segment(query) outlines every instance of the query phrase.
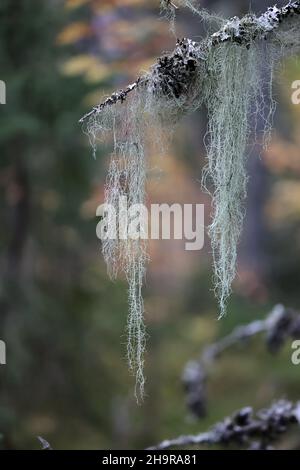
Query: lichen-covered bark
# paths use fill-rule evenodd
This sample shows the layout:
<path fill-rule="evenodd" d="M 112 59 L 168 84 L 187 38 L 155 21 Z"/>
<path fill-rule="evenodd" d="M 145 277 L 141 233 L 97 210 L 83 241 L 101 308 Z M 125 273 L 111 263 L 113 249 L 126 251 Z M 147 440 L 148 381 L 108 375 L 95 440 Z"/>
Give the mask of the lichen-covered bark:
<path fill-rule="evenodd" d="M 203 52 L 209 48 L 213 47 L 225 42 L 234 42 L 238 44 L 245 44 L 248 48 L 254 40 L 266 39 L 273 32 L 285 25 L 286 22 L 296 16 L 300 15 L 300 0 L 295 1 L 289 2 L 284 8 L 271 7 L 263 14 L 259 17 L 252 15 L 247 15 L 241 19 L 235 17 L 229 20 L 219 31 L 215 33 L 209 38 L 199 43 L 190 40 L 185 38 L 177 42 L 175 49 L 170 55 L 159 58 L 157 64 L 154 65 L 150 73 L 138 78 L 135 82 L 129 85 L 123 90 L 117 91 L 102 103 L 96 106 L 88 113 L 81 118 L 79 122 L 82 123 L 88 119 L 95 113 L 101 112 L 107 106 L 114 105 L 119 102 L 122 103 L 126 100 L 127 96 L 139 86 L 144 86 L 151 79 L 153 74 L 159 76 L 162 80 L 155 83 L 157 88 L 161 82 L 162 92 L 165 88 L 165 82 L 170 76 L 171 69 L 162 67 L 163 63 L 171 64 L 175 65 L 174 72 L 180 68 L 179 63 L 174 59 L 178 58 L 178 53 L 182 58 L 181 64 L 183 71 L 192 51 L 192 57 L 197 57 L 197 61 L 203 60 Z M 174 88 L 178 87 L 175 74 L 173 74 L 174 82 Z M 188 76 L 184 86 L 188 87 Z M 166 76 L 162 73 L 165 69 L 167 73 Z M 181 46 L 187 45 L 186 48 Z"/>
<path fill-rule="evenodd" d="M 271 445 L 278 440 L 286 432 L 290 429 L 292 425 L 300 424 L 300 403 L 293 404 L 292 402 L 285 400 L 280 400 L 269 407 L 254 413 L 252 407 L 247 407 L 243 408 L 221 422 L 216 424 L 210 431 L 195 435 L 185 435 L 174 439 L 166 440 L 155 446 L 148 449 L 151 450 L 163 450 L 175 448 L 194 447 L 198 447 L 202 445 L 236 445 L 241 448 L 245 447 L 251 450 L 268 450 L 272 449 Z"/>

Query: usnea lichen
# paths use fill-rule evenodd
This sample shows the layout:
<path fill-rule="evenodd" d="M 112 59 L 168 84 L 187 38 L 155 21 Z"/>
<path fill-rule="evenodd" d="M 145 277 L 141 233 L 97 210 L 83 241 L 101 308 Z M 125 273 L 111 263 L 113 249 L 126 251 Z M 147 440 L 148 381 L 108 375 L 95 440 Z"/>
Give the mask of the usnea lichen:
<path fill-rule="evenodd" d="M 176 13 L 179 9 L 179 7 L 185 7 L 189 9 L 192 13 L 199 17 L 201 21 L 204 21 L 208 24 L 216 24 L 220 25 L 220 26 L 226 22 L 226 20 L 215 14 L 209 13 L 206 9 L 197 7 L 198 0 L 160 0 L 161 13 L 166 19 L 170 21 L 171 25 L 171 30 L 175 32 L 175 27 Z"/>
<path fill-rule="evenodd" d="M 209 230 L 212 243 L 215 278 L 215 290 L 220 306 L 220 317 L 226 312 L 226 304 L 236 272 L 237 247 L 242 227 L 247 184 L 246 162 L 248 138 L 258 115 L 265 121 L 264 142 L 268 140 L 274 109 L 274 101 L 271 95 L 274 68 L 282 58 L 300 48 L 300 1 L 291 2 L 284 8 L 271 7 L 260 18 L 250 14 L 241 19 L 235 17 L 226 22 L 216 17 L 209 18 L 205 12 L 196 8 L 194 0 L 175 2 L 164 0 L 161 5 L 173 19 L 178 5 L 183 4 L 209 23 L 218 20 L 222 29 L 198 43 L 188 39 L 178 40 L 174 51 L 161 57 L 151 70 L 125 89 L 115 93 L 82 118 L 94 149 L 98 138 L 107 133 L 113 135 L 113 148 L 105 192 L 105 202 L 112 204 L 118 212 L 118 201 L 121 196 L 127 196 L 128 204 L 145 204 L 145 187 L 147 168 L 148 128 L 155 128 L 158 142 L 163 129 L 169 135 L 182 116 L 198 108 L 203 104 L 207 107 L 209 121 L 206 141 L 208 162 L 203 178 L 203 185 L 212 193 L 213 217 Z M 147 249 L 145 239 L 131 240 L 120 237 L 116 240 L 104 240 L 101 248 L 110 274 L 114 278 L 121 269 L 125 273 L 128 283 L 129 312 L 128 321 L 128 357 L 130 366 L 136 376 L 136 396 L 143 396 L 144 391 L 143 356 L 145 345 L 144 308 L 142 289 L 147 259 Z M 270 96 L 265 99 L 267 89 Z"/>
<path fill-rule="evenodd" d="M 237 246 L 241 231 L 244 214 L 243 202 L 246 196 L 247 181 L 246 160 L 248 138 L 254 118 L 253 113 L 260 113 L 265 120 L 265 135 L 269 129 L 273 112 L 271 106 L 267 114 L 264 108 L 263 91 L 264 83 L 260 78 L 262 69 L 267 67 L 263 64 L 261 51 L 254 45 L 248 49 L 234 44 L 222 44 L 213 50 L 207 58 L 207 80 L 203 91 L 208 112 L 208 131 L 206 141 L 208 160 L 208 164 L 203 174 L 203 185 L 206 189 L 212 185 L 213 215 L 213 221 L 209 228 L 209 234 L 211 239 L 215 277 L 215 290 L 220 306 L 220 316 L 224 315 L 226 308 L 226 303 L 231 291 L 231 286 L 236 274 Z M 271 77 L 272 61 L 269 62 L 269 70 L 265 70 L 266 76 Z"/>
<path fill-rule="evenodd" d="M 195 43 L 189 40 L 178 41 L 176 50 L 172 56 L 164 56 L 152 70 L 133 96 L 128 97 L 125 103 L 118 103 L 114 106 L 107 106 L 97 113 L 93 113 L 87 123 L 86 130 L 95 151 L 97 140 L 110 134 L 113 146 L 105 189 L 105 203 L 112 205 L 115 209 L 118 220 L 122 220 L 122 209 L 118 203 L 125 196 L 128 207 L 137 204 L 145 204 L 145 188 L 147 168 L 146 153 L 149 129 L 156 129 L 151 135 L 152 144 L 160 150 L 172 133 L 172 129 L 190 106 L 199 107 L 199 86 L 195 85 L 197 81 Z M 128 284 L 128 299 L 129 309 L 127 325 L 128 346 L 127 350 L 129 366 L 136 378 L 136 399 L 143 397 L 144 391 L 144 378 L 143 369 L 145 342 L 144 307 L 142 288 L 148 258 L 146 241 L 142 236 L 136 240 L 126 237 L 126 233 L 119 233 L 118 238 L 106 237 L 102 242 L 102 252 L 108 268 L 109 275 L 114 279 L 120 271 L 125 274 Z M 105 222 L 108 229 L 115 224 L 108 213 Z M 177 79 L 173 81 L 167 71 L 177 70 Z M 125 223 L 123 229 L 128 230 Z"/>

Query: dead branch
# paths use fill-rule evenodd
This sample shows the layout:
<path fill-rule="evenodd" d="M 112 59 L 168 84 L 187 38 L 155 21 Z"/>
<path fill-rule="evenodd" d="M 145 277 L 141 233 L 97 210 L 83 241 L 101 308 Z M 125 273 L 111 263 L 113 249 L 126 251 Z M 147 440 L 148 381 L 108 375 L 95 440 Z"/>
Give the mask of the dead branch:
<path fill-rule="evenodd" d="M 186 393 L 186 399 L 187 405 L 191 412 L 199 418 L 205 416 L 206 406 L 206 383 L 208 378 L 209 370 L 213 363 L 225 352 L 229 349 L 237 345 L 243 345 L 250 339 L 260 334 L 264 334 L 268 351 L 272 353 L 278 352 L 288 338 L 296 339 L 300 337 L 300 316 L 299 312 L 287 308 L 282 305 L 276 305 L 265 319 L 254 321 L 246 325 L 236 327 L 230 334 L 219 341 L 205 348 L 198 360 L 189 361 L 185 367 L 182 378 Z"/>
<path fill-rule="evenodd" d="M 190 42 L 194 46 L 195 52 L 192 57 L 193 63 L 196 56 L 198 64 L 205 59 L 205 55 L 211 48 L 226 42 L 230 42 L 246 46 L 248 49 L 254 41 L 265 39 L 283 25 L 292 17 L 300 14 L 300 0 L 295 1 L 290 1 L 284 8 L 271 7 L 259 17 L 249 14 L 241 19 L 234 17 L 227 22 L 220 30 L 208 38 L 198 43 L 185 38 L 180 41 L 178 40 L 174 51 L 168 55 L 159 58 L 156 64 L 152 66 L 151 73 L 140 77 L 125 89 L 115 92 L 102 103 L 95 107 L 78 121 L 82 123 L 108 106 L 124 102 L 129 94 L 138 87 L 147 85 L 153 75 L 157 78 L 161 78 L 161 81 L 156 81 L 152 91 L 154 92 L 162 85 L 161 91 L 164 92 L 163 86 L 171 76 L 176 83 L 176 68 L 169 70 L 176 62 L 180 43 Z M 184 60 L 181 62 L 184 67 L 188 64 L 190 52 L 189 47 L 184 50 Z M 190 83 L 186 83 L 187 88 Z"/>
<path fill-rule="evenodd" d="M 292 425 L 296 424 L 300 424 L 300 403 L 294 404 L 286 400 L 282 400 L 275 403 L 268 408 L 260 410 L 255 415 L 251 407 L 246 407 L 233 414 L 231 417 L 226 418 L 221 422 L 212 427 L 210 431 L 196 435 L 181 436 L 177 438 L 169 440 L 165 440 L 159 444 L 147 450 L 164 450 L 172 448 L 181 447 L 180 448 L 203 445 L 236 445 L 243 448 L 247 447 L 251 449 L 262 450 L 271 449 L 270 445 L 279 439 L 281 435 L 289 430 Z"/>
<path fill-rule="evenodd" d="M 42 450 L 53 450 L 53 449 L 49 443 L 49 442 L 45 440 L 45 439 L 40 436 L 37 436 L 37 438 L 40 443 L 42 447 Z"/>

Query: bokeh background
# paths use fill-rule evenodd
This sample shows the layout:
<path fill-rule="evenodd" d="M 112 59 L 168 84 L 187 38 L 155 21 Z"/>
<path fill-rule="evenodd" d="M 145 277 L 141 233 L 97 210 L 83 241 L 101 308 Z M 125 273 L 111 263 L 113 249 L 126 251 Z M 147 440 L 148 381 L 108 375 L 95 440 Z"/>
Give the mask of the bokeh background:
<path fill-rule="evenodd" d="M 134 449 L 151 445 L 164 438 L 201 431 L 243 405 L 261 407 L 278 398 L 300 399 L 300 366 L 292 366 L 290 342 L 277 356 L 269 355 L 261 339 L 251 341 L 246 348 L 233 348 L 212 369 L 208 386 L 206 416 L 197 420 L 187 410 L 181 376 L 187 361 L 198 357 L 203 347 L 230 332 L 233 327 L 265 316 L 277 302 L 300 309 L 300 106 L 291 104 L 291 83 L 300 79 L 300 58 L 288 59 L 278 71 L 274 91 L 278 104 L 270 149 L 264 153 L 255 145 L 251 146 L 249 193 L 245 226 L 239 254 L 239 273 L 226 317 L 217 322 L 217 307 L 212 290 L 211 254 L 208 237 L 203 251 L 191 254 L 185 251 L 181 241 L 152 242 L 150 251 L 151 261 L 144 290 L 148 339 L 146 360 L 147 398 L 138 407 L 133 396 L 134 380 L 127 371 L 125 336 L 127 305 L 125 280 L 113 283 L 108 278 L 96 234 L 96 207 L 103 202 L 103 188 L 108 161 L 107 148 L 99 146 L 95 161 L 86 136 L 78 124 L 78 119 L 105 95 L 129 83 L 165 50 L 172 50 L 175 40 L 166 21 L 159 18 L 159 0 L 0 0 L 0 78 L 7 84 L 7 104 L 0 107 L 0 337 L 7 343 L 7 366 L 0 366 L 0 447 L 4 449 L 38 449 L 37 435 L 43 436 L 57 449 Z M 172 146 L 164 156 L 152 155 L 149 176 L 149 202 L 204 202 L 209 223 L 210 199 L 200 188 L 201 171 L 205 163 L 204 137 L 206 124 L 205 110 L 200 110 L 179 126 Z M 249 0 L 202 1 L 200 5 L 228 16 L 241 15 L 249 10 Z M 177 25 L 179 35 L 199 39 L 208 29 L 186 10 L 180 10 Z M 251 1 L 251 9 L 258 12 L 271 5 L 271 0 Z"/>

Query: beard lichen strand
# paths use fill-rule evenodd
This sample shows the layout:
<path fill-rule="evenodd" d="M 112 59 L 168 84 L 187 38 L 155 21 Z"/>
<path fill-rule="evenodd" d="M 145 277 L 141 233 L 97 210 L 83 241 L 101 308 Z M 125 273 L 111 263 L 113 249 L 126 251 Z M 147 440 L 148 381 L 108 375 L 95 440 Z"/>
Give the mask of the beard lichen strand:
<path fill-rule="evenodd" d="M 176 32 L 176 10 L 179 8 L 170 0 L 160 0 L 160 14 L 169 22 L 171 31 L 175 36 Z"/>
<path fill-rule="evenodd" d="M 142 289 L 145 272 L 145 264 L 147 256 L 140 245 L 135 248 L 140 252 L 138 256 L 132 256 L 132 259 L 127 259 L 126 272 L 126 276 L 128 284 L 128 297 L 129 307 L 127 325 L 127 336 L 128 340 L 127 347 L 127 354 L 129 366 L 135 377 L 135 394 L 137 401 L 144 398 L 144 386 L 145 382 L 144 371 L 144 357 L 146 337 L 145 336 L 144 313 L 144 302 L 142 293 Z M 136 240 L 134 243 L 137 244 Z"/>
<path fill-rule="evenodd" d="M 254 121 L 261 120 L 264 124 L 262 140 L 265 149 L 269 143 L 276 103 L 273 98 L 272 88 L 274 67 L 282 62 L 282 58 L 300 50 L 300 35 L 299 20 L 291 17 L 282 28 L 276 28 L 270 37 L 265 51 L 261 44 L 249 40 L 245 46 L 224 40 L 223 44 L 210 49 L 207 61 L 207 75 L 204 91 L 209 116 L 208 132 L 209 140 L 207 151 L 209 163 L 203 175 L 203 185 L 206 186 L 205 180 L 208 176 L 213 184 L 213 220 L 209 230 L 212 246 L 215 277 L 215 290 L 220 306 L 220 318 L 226 313 L 226 303 L 231 291 L 231 286 L 236 274 L 237 247 L 242 228 L 244 213 L 244 204 L 248 176 L 245 168 L 248 138 Z M 260 26 L 266 21 L 274 21 L 279 10 L 274 7 L 260 18 Z M 285 14 L 293 7 L 289 6 L 284 10 Z"/>
<path fill-rule="evenodd" d="M 174 2 L 170 0 L 160 0 L 160 5 L 161 13 L 170 23 L 171 28 L 172 32 L 175 32 L 175 28 L 176 14 L 180 7 L 188 8 L 191 12 L 199 17 L 201 21 L 206 21 L 207 25 L 216 24 L 221 26 L 227 21 L 216 14 L 211 14 L 205 9 L 196 5 L 200 3 L 199 0 L 174 0 Z"/>
<path fill-rule="evenodd" d="M 143 239 L 131 240 L 127 235 L 126 208 L 120 205 L 121 198 L 125 196 L 128 208 L 134 204 L 145 204 L 145 183 L 146 167 L 144 147 L 144 141 L 148 125 L 144 110 L 144 94 L 137 93 L 122 106 L 109 107 L 94 115 L 88 129 L 94 146 L 97 135 L 109 132 L 112 136 L 113 146 L 105 188 L 105 203 L 113 205 L 118 221 L 124 220 L 124 224 L 119 224 L 117 228 L 124 231 L 115 237 L 108 237 L 102 241 L 102 251 L 109 274 L 112 278 L 116 278 L 120 270 L 124 273 L 128 284 L 128 296 L 129 310 L 127 326 L 128 344 L 127 353 L 130 368 L 135 375 L 136 381 L 135 392 L 138 401 L 144 394 L 143 356 L 145 344 L 144 307 L 142 295 L 142 287 L 147 259 L 146 244 Z M 105 222 L 108 231 L 115 225 L 114 214 L 108 211 Z"/>
<path fill-rule="evenodd" d="M 246 195 L 247 175 L 245 167 L 246 159 L 246 149 L 248 141 L 250 113 L 254 103 L 260 95 L 260 81 L 258 75 L 261 53 L 254 45 L 249 49 L 228 43 L 214 49 L 207 59 L 207 80 L 204 90 L 205 100 L 209 116 L 207 153 L 208 157 L 208 165 L 203 174 L 203 187 L 207 186 L 210 180 L 213 185 L 212 203 L 213 207 L 213 219 L 209 229 L 213 254 L 213 259 L 215 278 L 215 291 L 220 305 L 220 318 L 226 313 L 226 303 L 231 291 L 231 286 L 236 274 L 236 267 L 237 247 L 241 231 L 244 214 L 243 202 Z M 257 112 L 260 106 L 256 106 Z"/>
<path fill-rule="evenodd" d="M 105 189 L 105 203 L 112 205 L 115 209 L 118 219 L 122 219 L 122 209 L 119 205 L 120 198 L 126 196 L 128 208 L 134 204 L 145 204 L 146 161 L 145 148 L 149 128 L 156 131 L 151 133 L 152 144 L 158 149 L 164 148 L 171 135 L 175 125 L 186 111 L 188 100 L 194 107 L 196 102 L 196 96 L 199 92 L 199 87 L 186 87 L 185 82 L 187 75 L 194 74 L 196 83 L 196 73 L 195 58 L 188 56 L 186 60 L 186 65 L 177 76 L 177 80 L 167 72 L 169 65 L 163 60 L 161 69 L 157 69 L 147 79 L 144 86 L 136 90 L 135 94 L 129 97 L 123 105 L 119 104 L 113 107 L 105 108 L 101 112 L 95 113 L 89 121 L 88 131 L 94 148 L 98 137 L 108 132 L 112 134 L 113 146 Z M 145 344 L 144 303 L 142 293 L 142 287 L 148 258 L 146 241 L 142 239 L 132 240 L 124 233 L 115 238 L 107 238 L 102 241 L 102 251 L 109 274 L 112 278 L 116 278 L 120 270 L 125 274 L 128 285 L 128 309 L 127 334 L 128 342 L 127 353 L 129 365 L 136 378 L 135 392 L 137 400 L 143 398 L 145 381 L 143 370 Z M 162 69 L 165 69 L 163 90 L 157 87 L 158 80 L 162 80 Z M 109 213 L 105 220 L 108 229 L 114 225 Z M 175 61 L 180 61 L 181 57 L 177 56 Z M 185 94 L 181 91 L 184 86 Z"/>
<path fill-rule="evenodd" d="M 126 103 L 103 109 L 92 116 L 89 120 L 88 130 L 94 148 L 99 135 L 104 139 L 106 133 L 111 135 L 113 146 L 104 192 L 105 198 L 105 203 L 112 205 L 119 220 L 125 220 L 125 207 L 119 205 L 120 198 L 126 197 L 128 207 L 137 204 L 145 204 L 145 188 L 147 167 L 145 149 L 149 128 L 156 131 L 151 133 L 151 141 L 153 146 L 161 151 L 166 145 L 165 141 L 169 138 L 182 106 L 182 99 L 174 99 L 173 105 L 158 92 L 154 92 L 156 76 L 147 81 L 147 86 L 139 87 L 135 94 L 129 97 Z M 114 280 L 120 271 L 124 273 L 128 284 L 127 354 L 129 366 L 136 378 L 135 394 L 138 401 L 143 398 L 145 380 L 143 371 L 145 342 L 144 305 L 142 290 L 146 264 L 148 260 L 146 240 L 142 238 L 135 240 L 126 237 L 127 223 L 122 226 L 125 232 L 119 233 L 116 238 L 107 238 L 102 241 L 102 251 L 107 267 L 108 273 Z M 114 215 L 109 212 L 106 217 L 105 223 L 108 229 L 114 226 Z M 174 90 L 170 86 L 170 94 Z"/>

